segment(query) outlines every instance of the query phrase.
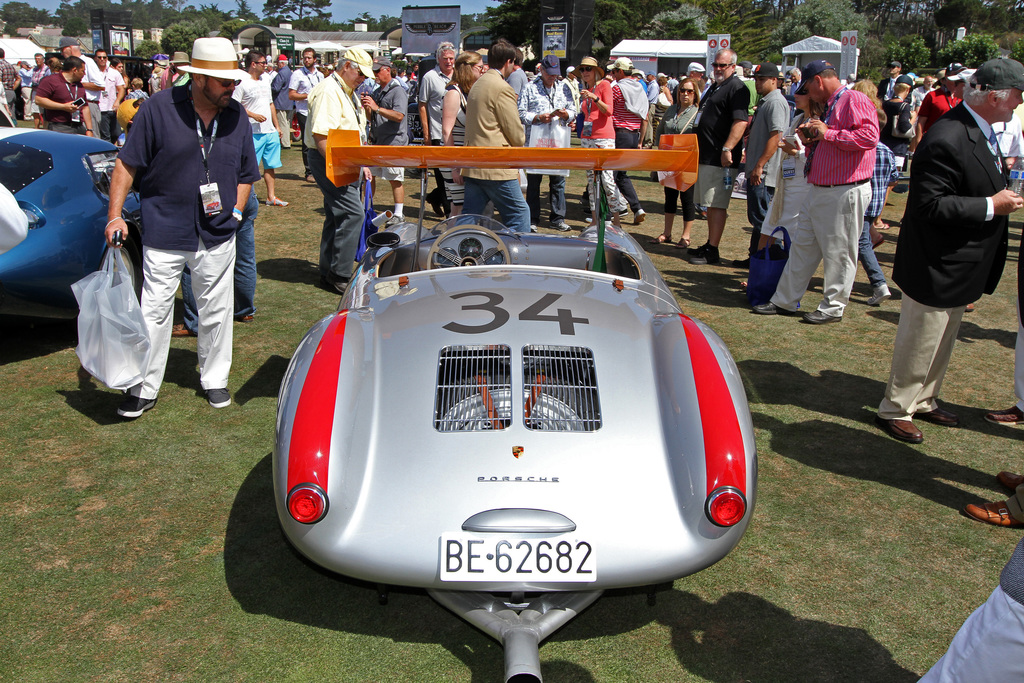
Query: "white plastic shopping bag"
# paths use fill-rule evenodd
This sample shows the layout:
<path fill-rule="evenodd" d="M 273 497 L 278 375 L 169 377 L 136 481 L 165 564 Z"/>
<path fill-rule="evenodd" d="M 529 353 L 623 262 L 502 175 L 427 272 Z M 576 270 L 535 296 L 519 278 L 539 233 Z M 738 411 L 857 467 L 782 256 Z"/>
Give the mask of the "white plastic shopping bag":
<path fill-rule="evenodd" d="M 568 148 L 571 144 L 571 132 L 566 123 L 559 118 L 555 118 L 549 123 L 531 125 L 529 147 L 538 148 Z M 531 174 L 569 176 L 569 170 L 533 169 L 526 169 L 526 173 Z"/>
<path fill-rule="evenodd" d="M 84 368 L 94 377 L 112 389 L 125 390 L 141 382 L 149 359 L 150 342 L 142 312 L 124 261 L 119 249 L 109 249 L 100 270 L 88 275 L 71 286 L 79 305 L 78 328 L 79 342 L 76 352 Z"/>

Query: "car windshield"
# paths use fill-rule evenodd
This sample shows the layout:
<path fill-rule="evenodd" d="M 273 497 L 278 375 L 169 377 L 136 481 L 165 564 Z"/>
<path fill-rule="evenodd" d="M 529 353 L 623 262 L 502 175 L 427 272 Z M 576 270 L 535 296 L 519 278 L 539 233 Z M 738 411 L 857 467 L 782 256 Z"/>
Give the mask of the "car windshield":
<path fill-rule="evenodd" d="M 53 169 L 53 159 L 50 153 L 28 146 L 7 141 L 0 141 L 0 183 L 13 193 L 18 192 Z"/>

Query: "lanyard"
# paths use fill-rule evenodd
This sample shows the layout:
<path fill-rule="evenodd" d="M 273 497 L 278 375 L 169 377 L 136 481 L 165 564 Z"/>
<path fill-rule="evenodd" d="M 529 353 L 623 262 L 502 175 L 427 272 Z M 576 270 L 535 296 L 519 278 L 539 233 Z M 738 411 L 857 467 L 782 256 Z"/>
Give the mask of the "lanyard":
<path fill-rule="evenodd" d="M 210 184 L 210 175 L 208 161 L 209 154 L 212 154 L 212 150 L 217 133 L 219 114 L 214 117 L 208 149 L 205 144 L 201 128 L 201 123 L 197 114 L 196 119 L 196 129 L 200 148 L 202 153 L 204 169 L 206 174 L 206 183 Z"/>
<path fill-rule="evenodd" d="M 64 83 L 68 91 L 70 96 L 74 99 L 80 98 L 79 91 L 80 85 L 76 83 L 76 87 L 73 93 L 70 87 L 70 85 L 65 79 Z"/>
<path fill-rule="evenodd" d="M 831 121 L 831 117 L 836 107 L 841 99 L 847 92 L 847 88 L 845 85 L 835 96 L 829 105 L 822 119 L 827 126 Z"/>
<path fill-rule="evenodd" d="M 353 106 L 356 121 L 360 120 L 357 113 L 361 110 L 361 106 L 355 92 L 354 88 L 349 96 L 349 99 Z M 341 89 L 343 94 L 345 91 L 345 84 L 336 71 L 332 75 Z"/>

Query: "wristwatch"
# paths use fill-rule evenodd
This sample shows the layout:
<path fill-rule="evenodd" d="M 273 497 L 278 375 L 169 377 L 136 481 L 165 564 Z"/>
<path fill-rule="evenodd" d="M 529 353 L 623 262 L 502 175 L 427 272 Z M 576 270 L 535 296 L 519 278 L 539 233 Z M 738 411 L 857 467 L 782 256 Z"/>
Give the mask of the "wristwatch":
<path fill-rule="evenodd" d="M 732 148 L 727 148 L 723 147 L 722 150 L 722 152 L 731 152 L 732 150 Z"/>

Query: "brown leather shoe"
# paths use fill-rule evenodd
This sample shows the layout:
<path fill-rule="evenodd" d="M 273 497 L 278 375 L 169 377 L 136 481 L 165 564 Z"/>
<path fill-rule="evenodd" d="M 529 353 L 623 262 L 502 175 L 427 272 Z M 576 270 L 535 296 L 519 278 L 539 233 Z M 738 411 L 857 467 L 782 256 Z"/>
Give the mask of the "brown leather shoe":
<path fill-rule="evenodd" d="M 884 431 L 892 437 L 898 440 L 916 444 L 923 443 L 923 435 L 917 427 L 909 420 L 889 420 L 876 416 L 875 423 Z"/>
<path fill-rule="evenodd" d="M 1024 423 L 1024 413 L 1016 405 L 1009 409 L 989 412 L 984 415 L 984 419 L 990 423 L 1002 425 L 1011 426 Z"/>
<path fill-rule="evenodd" d="M 934 424 L 950 427 L 957 427 L 960 423 L 959 417 L 955 414 L 941 408 L 937 408 L 931 411 L 915 413 L 914 417 L 921 419 Z"/>
<path fill-rule="evenodd" d="M 987 502 L 980 505 L 968 504 L 963 508 L 962 513 L 966 516 L 978 521 L 1002 527 L 1015 528 L 1020 528 L 1024 527 L 1024 522 L 1019 522 L 1010 515 L 1006 502 Z"/>
<path fill-rule="evenodd" d="M 1001 471 L 996 475 L 999 482 L 1005 487 L 1011 491 L 1015 491 L 1017 487 L 1024 483 L 1024 475 L 1014 473 L 1006 471 Z"/>
<path fill-rule="evenodd" d="M 197 334 L 190 332 L 184 324 L 175 324 L 172 328 L 171 337 L 196 337 Z"/>

